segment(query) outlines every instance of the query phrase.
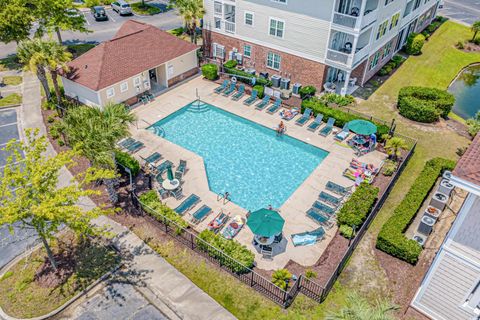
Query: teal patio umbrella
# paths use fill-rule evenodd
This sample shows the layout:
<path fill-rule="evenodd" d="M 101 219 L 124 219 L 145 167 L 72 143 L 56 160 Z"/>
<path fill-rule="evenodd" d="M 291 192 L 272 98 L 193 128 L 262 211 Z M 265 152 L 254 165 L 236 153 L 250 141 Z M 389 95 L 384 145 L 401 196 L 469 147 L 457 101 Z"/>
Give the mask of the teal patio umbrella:
<path fill-rule="evenodd" d="M 267 237 L 271 237 L 278 234 L 282 231 L 285 221 L 280 215 L 277 211 L 265 209 L 261 209 L 251 213 L 247 220 L 247 224 L 254 234 L 258 236 Z"/>
<path fill-rule="evenodd" d="M 167 177 L 169 180 L 173 180 L 174 179 L 174 175 L 172 169 L 172 168 L 170 165 L 167 169 Z"/>
<path fill-rule="evenodd" d="M 369 121 L 365 120 L 353 120 L 348 123 L 348 129 L 353 132 L 357 134 L 364 135 L 369 135 L 373 134 L 377 132 L 377 128 L 376 125 Z"/>

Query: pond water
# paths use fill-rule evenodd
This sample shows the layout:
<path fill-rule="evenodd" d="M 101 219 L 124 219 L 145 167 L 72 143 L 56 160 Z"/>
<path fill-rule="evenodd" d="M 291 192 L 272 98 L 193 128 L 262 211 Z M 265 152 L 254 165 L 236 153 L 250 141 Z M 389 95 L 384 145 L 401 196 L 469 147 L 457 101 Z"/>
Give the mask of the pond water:
<path fill-rule="evenodd" d="M 472 118 L 480 109 L 480 65 L 477 65 L 466 68 L 452 84 L 448 90 L 450 93 L 454 94 L 456 101 L 452 111 L 464 119 Z"/>

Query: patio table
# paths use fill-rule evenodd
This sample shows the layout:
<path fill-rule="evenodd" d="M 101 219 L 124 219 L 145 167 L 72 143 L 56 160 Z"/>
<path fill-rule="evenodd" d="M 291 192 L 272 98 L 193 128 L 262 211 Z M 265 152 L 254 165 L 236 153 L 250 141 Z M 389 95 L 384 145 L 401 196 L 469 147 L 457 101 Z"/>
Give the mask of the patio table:
<path fill-rule="evenodd" d="M 177 179 L 175 179 L 171 180 L 167 179 L 163 181 L 162 184 L 163 189 L 170 191 L 177 189 L 180 185 L 180 181 Z"/>
<path fill-rule="evenodd" d="M 267 246 L 273 244 L 275 237 L 275 236 L 268 237 L 264 237 L 255 235 L 254 237 L 257 242 L 261 245 L 265 245 Z"/>

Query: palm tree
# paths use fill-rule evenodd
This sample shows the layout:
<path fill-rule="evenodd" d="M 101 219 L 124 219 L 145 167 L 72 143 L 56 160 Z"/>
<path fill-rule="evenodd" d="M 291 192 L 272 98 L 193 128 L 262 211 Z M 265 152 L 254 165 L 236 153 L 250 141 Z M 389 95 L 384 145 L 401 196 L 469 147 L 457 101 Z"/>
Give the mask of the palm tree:
<path fill-rule="evenodd" d="M 473 33 L 474 33 L 471 41 L 474 41 L 478 33 L 479 31 L 480 33 L 480 20 L 476 21 L 472 24 L 471 29 Z"/>
<path fill-rule="evenodd" d="M 401 156 L 402 152 L 402 150 L 406 150 L 409 148 L 408 147 L 404 139 L 397 137 L 390 137 L 392 138 L 388 139 L 385 145 L 385 151 L 386 149 L 388 155 L 394 160 Z"/>
<path fill-rule="evenodd" d="M 47 57 L 47 63 L 48 61 L 47 69 L 49 70 L 52 80 L 54 88 L 57 102 L 60 106 L 61 103 L 61 95 L 58 83 L 58 71 L 62 70 L 67 73 L 68 69 L 67 63 L 72 59 L 72 54 L 66 50 L 64 46 L 54 41 L 45 41 L 45 48 L 48 52 Z"/>
<path fill-rule="evenodd" d="M 347 305 L 337 312 L 328 314 L 326 318 L 328 320 L 392 320 L 397 319 L 392 314 L 392 312 L 398 309 L 398 306 L 392 304 L 386 300 L 378 300 L 372 304 L 366 299 L 355 293 L 347 295 Z"/>
<path fill-rule="evenodd" d="M 199 20 L 202 18 L 205 13 L 205 10 L 203 6 L 203 0 L 173 0 L 172 3 L 179 11 L 180 14 L 183 18 L 185 22 L 186 27 L 190 34 L 192 43 L 197 44 L 197 36 L 196 29 L 199 24 Z"/>
<path fill-rule="evenodd" d="M 292 274 L 286 269 L 277 269 L 272 275 L 272 282 L 279 287 L 284 290 L 286 290 L 288 286 L 288 283 L 292 277 Z"/>
<path fill-rule="evenodd" d="M 82 106 L 70 109 L 63 121 L 63 129 L 71 146 L 78 151 L 84 156 L 89 159 L 93 166 L 107 169 L 116 170 L 115 155 L 114 153 L 117 142 L 129 135 L 128 127 L 136 120 L 135 116 L 129 112 L 123 104 L 108 103 L 104 108 L 98 107 Z M 116 203 L 118 199 L 115 189 L 116 179 L 104 179 L 111 202 Z"/>

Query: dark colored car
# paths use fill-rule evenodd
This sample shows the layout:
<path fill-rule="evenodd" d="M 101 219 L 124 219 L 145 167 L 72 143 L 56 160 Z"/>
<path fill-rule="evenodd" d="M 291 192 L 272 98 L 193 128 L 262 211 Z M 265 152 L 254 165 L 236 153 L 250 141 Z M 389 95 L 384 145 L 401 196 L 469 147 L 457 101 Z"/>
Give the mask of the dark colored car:
<path fill-rule="evenodd" d="M 93 15 L 96 21 L 104 21 L 108 20 L 108 17 L 105 10 L 103 6 L 95 6 L 91 8 L 92 15 Z"/>

